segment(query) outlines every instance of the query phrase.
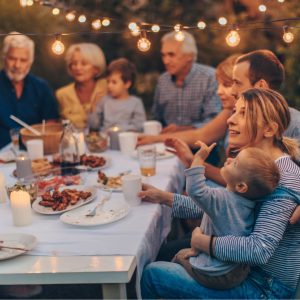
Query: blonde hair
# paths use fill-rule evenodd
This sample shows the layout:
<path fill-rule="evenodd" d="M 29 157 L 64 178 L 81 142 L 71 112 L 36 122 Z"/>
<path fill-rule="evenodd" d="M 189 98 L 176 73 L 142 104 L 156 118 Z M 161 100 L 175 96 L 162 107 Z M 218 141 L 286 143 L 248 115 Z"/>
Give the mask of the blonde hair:
<path fill-rule="evenodd" d="M 241 54 L 233 54 L 225 59 L 219 63 L 216 69 L 216 77 L 217 79 L 222 81 L 231 85 L 233 84 L 233 68 L 237 59 L 240 55 Z"/>
<path fill-rule="evenodd" d="M 300 157 L 299 145 L 296 139 L 289 138 L 283 136 L 284 131 L 288 128 L 290 121 L 290 113 L 288 105 L 283 96 L 274 90 L 253 88 L 255 89 L 250 89 L 241 94 L 241 98 L 246 102 L 246 116 L 247 128 L 250 138 L 250 145 L 253 144 L 258 133 L 258 127 L 257 120 L 260 111 L 265 125 L 270 125 L 277 124 L 278 128 L 273 138 L 273 143 L 283 151 L 291 156 L 294 161 L 299 161 Z"/>
<path fill-rule="evenodd" d="M 255 200 L 263 197 L 271 193 L 275 189 L 279 182 L 280 178 L 280 174 L 277 166 L 273 160 L 259 148 L 249 147 L 242 150 L 247 156 L 247 161 L 241 161 L 240 164 L 242 168 L 241 176 L 241 180 L 245 182 L 248 186 L 248 189 L 246 193 L 242 194 L 244 197 Z"/>
<path fill-rule="evenodd" d="M 100 47 L 93 43 L 77 43 L 79 44 L 74 44 L 69 47 L 66 53 L 65 59 L 67 66 L 68 73 L 71 75 L 70 70 L 70 66 L 72 62 L 72 57 L 74 53 L 74 52 L 79 51 L 83 57 L 85 59 L 95 67 L 99 70 L 99 72 L 96 77 L 98 77 L 102 75 L 106 70 L 106 60 L 103 52 Z"/>
<path fill-rule="evenodd" d="M 179 43 L 181 43 L 181 50 L 183 53 L 192 54 L 193 54 L 193 58 L 195 62 L 197 59 L 198 52 L 196 42 L 194 37 L 188 32 L 184 30 L 180 31 L 184 34 L 184 38 L 183 41 L 177 41 L 175 37 L 177 33 L 178 32 L 173 31 L 166 34 L 161 38 L 161 42 L 163 43 L 167 41 L 175 41 Z"/>
<path fill-rule="evenodd" d="M 4 38 L 3 47 L 3 57 L 4 59 L 11 48 L 24 48 L 28 50 L 29 54 L 29 59 L 30 65 L 33 63 L 34 59 L 34 43 L 32 39 L 31 39 L 27 36 L 15 31 L 8 33 L 8 35 Z"/>

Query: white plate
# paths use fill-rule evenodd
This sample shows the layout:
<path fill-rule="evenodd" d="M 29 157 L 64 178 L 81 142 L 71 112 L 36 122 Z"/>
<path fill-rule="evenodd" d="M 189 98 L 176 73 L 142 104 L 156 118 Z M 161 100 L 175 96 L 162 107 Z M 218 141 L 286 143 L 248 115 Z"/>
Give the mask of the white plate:
<path fill-rule="evenodd" d="M 46 207 L 39 204 L 39 201 L 42 201 L 41 197 L 39 197 L 33 202 L 32 207 L 36 212 L 43 214 L 51 215 L 60 214 L 70 210 L 72 210 L 88 203 L 92 201 L 96 198 L 97 194 L 97 190 L 93 187 L 78 185 L 73 185 L 69 186 L 64 186 L 58 189 L 61 191 L 65 189 L 74 189 L 87 192 L 91 192 L 92 194 L 90 197 L 85 200 L 81 199 L 74 205 L 69 205 L 65 210 L 57 211 L 53 211 L 51 207 Z"/>
<path fill-rule="evenodd" d="M 112 188 L 107 186 L 107 185 L 102 184 L 104 183 L 97 182 L 96 186 L 105 191 L 120 192 L 122 192 L 122 186 Z"/>
<path fill-rule="evenodd" d="M 60 216 L 61 221 L 67 224 L 78 226 L 86 226 L 84 227 L 102 225 L 107 224 L 118 221 L 123 218 L 129 213 L 130 209 L 127 203 L 122 199 L 112 197 L 110 200 L 105 203 L 103 207 L 99 209 L 94 217 L 86 217 L 86 215 L 89 211 L 95 207 L 96 203 L 91 204 L 77 209 L 69 212 L 67 212 Z"/>
<path fill-rule="evenodd" d="M 13 249 L 1 248 L 0 251 L 0 260 L 5 260 L 13 257 L 18 256 L 32 249 L 36 246 L 37 240 L 35 236 L 27 234 L 19 234 L 15 233 L 17 234 L 0 234 L 0 246 L 2 245 L 4 246 L 22 248 L 27 249 L 25 250 L 21 250 Z"/>

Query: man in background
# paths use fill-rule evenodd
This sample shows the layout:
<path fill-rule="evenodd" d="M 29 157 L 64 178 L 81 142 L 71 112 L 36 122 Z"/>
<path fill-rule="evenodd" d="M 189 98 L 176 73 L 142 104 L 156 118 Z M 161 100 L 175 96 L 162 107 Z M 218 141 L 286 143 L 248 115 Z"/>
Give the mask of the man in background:
<path fill-rule="evenodd" d="M 29 73 L 34 59 L 34 42 L 28 37 L 17 32 L 13 32 L 4 38 L 3 53 L 3 62 L 4 68 L 0 73 L 0 149 L 10 142 L 9 130 L 18 126 L 14 121 L 10 119 L 10 115 L 14 115 L 23 121 L 29 124 L 41 123 L 43 119 L 50 120 L 58 119 L 58 110 L 57 103 L 49 86 L 44 80 Z"/>
<path fill-rule="evenodd" d="M 215 70 L 211 67 L 196 63 L 197 55 L 197 47 L 194 37 L 186 31 L 182 31 L 183 36 L 183 40 L 179 41 L 176 39 L 178 32 L 172 32 L 165 34 L 162 38 L 162 45 L 161 50 L 162 60 L 167 71 L 160 76 L 156 87 L 152 112 L 155 119 L 161 122 L 164 128 L 163 133 L 185 130 L 202 126 L 218 114 L 221 108 L 220 100 L 216 93 L 217 89 L 217 83 L 215 77 Z"/>

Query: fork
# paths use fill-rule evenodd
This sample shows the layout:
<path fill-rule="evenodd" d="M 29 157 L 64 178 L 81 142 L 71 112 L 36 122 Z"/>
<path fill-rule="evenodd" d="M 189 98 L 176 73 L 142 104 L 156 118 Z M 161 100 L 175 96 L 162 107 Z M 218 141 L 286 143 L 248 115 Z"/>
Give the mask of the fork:
<path fill-rule="evenodd" d="M 102 210 L 103 205 L 110 199 L 112 192 L 112 190 L 110 190 L 108 195 L 107 195 L 103 197 L 101 202 L 99 203 L 84 216 L 89 217 L 93 217 L 95 216 L 98 209 L 101 208 Z"/>

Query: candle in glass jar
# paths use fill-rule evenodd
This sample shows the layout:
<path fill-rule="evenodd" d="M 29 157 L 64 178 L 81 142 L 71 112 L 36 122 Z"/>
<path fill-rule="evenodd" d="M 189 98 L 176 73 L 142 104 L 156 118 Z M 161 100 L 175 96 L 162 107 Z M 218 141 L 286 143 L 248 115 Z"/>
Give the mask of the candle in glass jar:
<path fill-rule="evenodd" d="M 10 201 L 12 212 L 14 226 L 24 226 L 28 225 L 32 223 L 32 219 L 31 206 L 30 197 L 29 193 L 25 191 L 20 190 L 18 191 L 12 191 L 10 195 Z"/>
<path fill-rule="evenodd" d="M 108 134 L 110 139 L 110 148 L 113 150 L 120 150 L 119 142 L 119 138 L 120 128 L 116 126 L 113 127 L 112 127 L 108 130 Z"/>
<path fill-rule="evenodd" d="M 31 160 L 27 157 L 23 155 L 21 155 L 17 157 L 16 162 L 16 169 L 17 177 L 20 178 L 28 177 L 28 176 L 32 175 L 32 171 Z"/>
<path fill-rule="evenodd" d="M 6 202 L 6 196 L 5 181 L 5 177 L 3 173 L 0 173 L 0 203 L 2 203 Z"/>

